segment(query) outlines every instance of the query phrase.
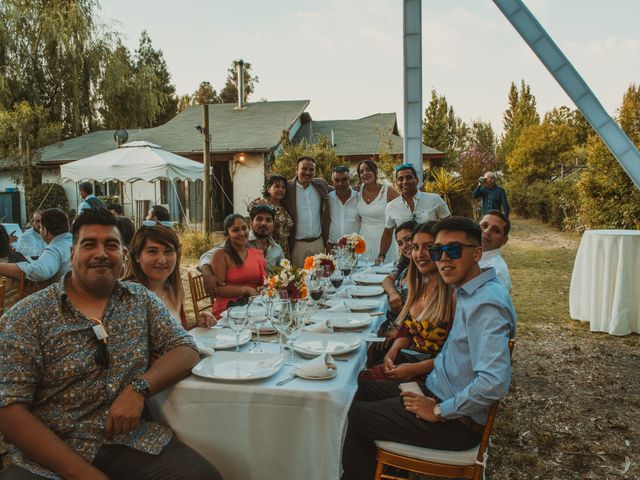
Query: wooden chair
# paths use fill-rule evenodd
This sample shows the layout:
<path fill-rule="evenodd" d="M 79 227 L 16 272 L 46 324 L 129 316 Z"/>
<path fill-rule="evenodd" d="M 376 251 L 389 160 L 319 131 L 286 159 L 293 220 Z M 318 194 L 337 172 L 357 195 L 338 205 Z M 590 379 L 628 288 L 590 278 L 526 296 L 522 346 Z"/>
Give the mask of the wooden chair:
<path fill-rule="evenodd" d="M 1 317 L 4 313 L 4 303 L 5 299 L 6 283 L 6 277 L 0 277 L 0 315 Z"/>
<path fill-rule="evenodd" d="M 189 272 L 188 275 L 189 284 L 195 317 L 198 318 L 199 314 L 204 311 L 207 310 L 211 311 L 212 309 L 214 299 L 205 291 L 203 279 L 203 275 L 200 273 L 195 273 Z M 205 302 L 201 303 L 203 300 L 207 300 Z"/>
<path fill-rule="evenodd" d="M 377 450 L 376 457 L 377 465 L 374 480 L 406 480 L 410 477 L 402 477 L 395 475 L 383 473 L 385 466 L 390 466 L 425 475 L 448 478 L 461 478 L 479 480 L 483 478 L 488 456 L 488 447 L 493 426 L 500 401 L 496 401 L 491 407 L 478 447 L 463 451 L 457 451 L 439 450 L 419 447 L 387 441 L 376 441 Z M 514 342 L 512 338 L 509 342 L 509 349 L 512 354 Z"/>
<path fill-rule="evenodd" d="M 21 299 L 46 287 L 58 281 L 53 278 L 43 281 L 31 281 L 26 278 L 24 273 L 22 272 L 19 279 L 20 283 L 19 290 L 19 298 Z"/>

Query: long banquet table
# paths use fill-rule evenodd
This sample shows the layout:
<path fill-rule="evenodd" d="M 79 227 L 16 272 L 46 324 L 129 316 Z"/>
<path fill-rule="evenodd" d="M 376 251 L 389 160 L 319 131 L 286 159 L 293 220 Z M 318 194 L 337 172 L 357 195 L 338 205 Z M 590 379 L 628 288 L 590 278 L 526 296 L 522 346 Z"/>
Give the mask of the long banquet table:
<path fill-rule="evenodd" d="M 640 333 L 640 304 L 637 300 L 640 296 L 640 230 L 586 230 L 583 235 L 575 260 L 570 289 L 570 316 L 575 319 L 590 322 L 590 331 L 607 332 L 613 335 L 626 335 L 632 332 Z"/>
<path fill-rule="evenodd" d="M 343 357 L 346 361 L 335 361 L 339 372 L 331 380 L 307 380 L 298 378 L 280 387 L 275 383 L 290 376 L 292 367 L 286 365 L 275 375 L 266 379 L 247 382 L 233 382 L 213 381 L 191 376 L 152 398 L 150 403 L 154 418 L 170 426 L 181 440 L 216 465 L 226 480 L 247 480 L 294 479 L 325 480 L 338 479 L 341 471 L 340 461 L 348 410 L 357 388 L 357 375 L 366 362 L 366 341 L 358 350 Z M 369 328 L 360 334 L 365 337 L 376 331 L 385 315 L 375 315 Z M 263 342 L 262 347 L 267 351 L 278 352 L 278 344 Z M 384 311 L 384 296 L 380 296 L 380 309 L 375 311 Z"/>

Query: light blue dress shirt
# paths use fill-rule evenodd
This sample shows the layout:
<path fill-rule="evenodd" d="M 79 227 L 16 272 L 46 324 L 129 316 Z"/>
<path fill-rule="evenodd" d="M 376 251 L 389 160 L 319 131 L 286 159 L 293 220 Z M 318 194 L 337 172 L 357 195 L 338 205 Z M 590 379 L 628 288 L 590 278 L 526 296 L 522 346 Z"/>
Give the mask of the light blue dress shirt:
<path fill-rule="evenodd" d="M 72 233 L 66 232 L 56 236 L 52 240 L 42 252 L 37 260 L 30 262 L 20 262 L 16 264 L 25 274 L 26 278 L 31 281 L 45 281 L 51 279 L 57 280 L 70 270 L 70 251 L 72 244 Z"/>
<path fill-rule="evenodd" d="M 441 416 L 446 419 L 454 419 L 469 415 L 476 423 L 485 424 L 491 404 L 495 401 L 503 398 L 508 392 L 511 379 L 511 359 L 508 345 L 509 339 L 515 335 L 516 325 L 516 314 L 510 297 L 504 285 L 498 280 L 494 268 L 489 268 L 473 279 L 456 289 L 457 303 L 452 328 L 441 352 L 435 359 L 433 371 L 428 375 L 426 383 L 428 389 L 440 399 Z"/>
<path fill-rule="evenodd" d="M 15 250 L 22 254 L 29 259 L 32 256 L 39 256 L 46 247 L 47 245 L 39 233 L 32 228 L 30 228 L 18 239 L 14 245 Z"/>

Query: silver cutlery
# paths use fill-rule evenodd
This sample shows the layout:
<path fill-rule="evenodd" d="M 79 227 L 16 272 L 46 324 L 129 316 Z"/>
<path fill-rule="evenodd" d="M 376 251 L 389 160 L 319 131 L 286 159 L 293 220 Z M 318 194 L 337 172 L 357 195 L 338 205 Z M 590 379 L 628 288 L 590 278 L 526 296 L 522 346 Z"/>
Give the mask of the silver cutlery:
<path fill-rule="evenodd" d="M 296 376 L 294 375 L 276 383 L 276 386 L 282 386 L 288 383 L 296 378 Z"/>

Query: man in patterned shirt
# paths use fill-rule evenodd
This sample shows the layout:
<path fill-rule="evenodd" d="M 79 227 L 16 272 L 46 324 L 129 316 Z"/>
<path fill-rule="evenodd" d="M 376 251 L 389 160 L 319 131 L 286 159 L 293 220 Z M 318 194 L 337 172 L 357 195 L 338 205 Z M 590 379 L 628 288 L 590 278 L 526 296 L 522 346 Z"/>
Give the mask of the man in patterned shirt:
<path fill-rule="evenodd" d="M 0 473 L 1 480 L 52 478 L 79 479 L 221 479 L 219 473 L 198 454 L 174 438 L 170 429 L 147 419 L 143 412 L 146 398 L 174 384 L 187 375 L 198 360 L 198 354 L 192 339 L 173 318 L 160 299 L 139 284 L 117 281 L 124 257 L 116 218 L 105 209 L 89 209 L 78 217 L 73 226 L 72 271 L 57 283 L 19 302 L 0 319 L 0 429 L 8 443 L 10 466 Z M 151 366 L 149 358 L 153 355 L 159 357 Z"/>

